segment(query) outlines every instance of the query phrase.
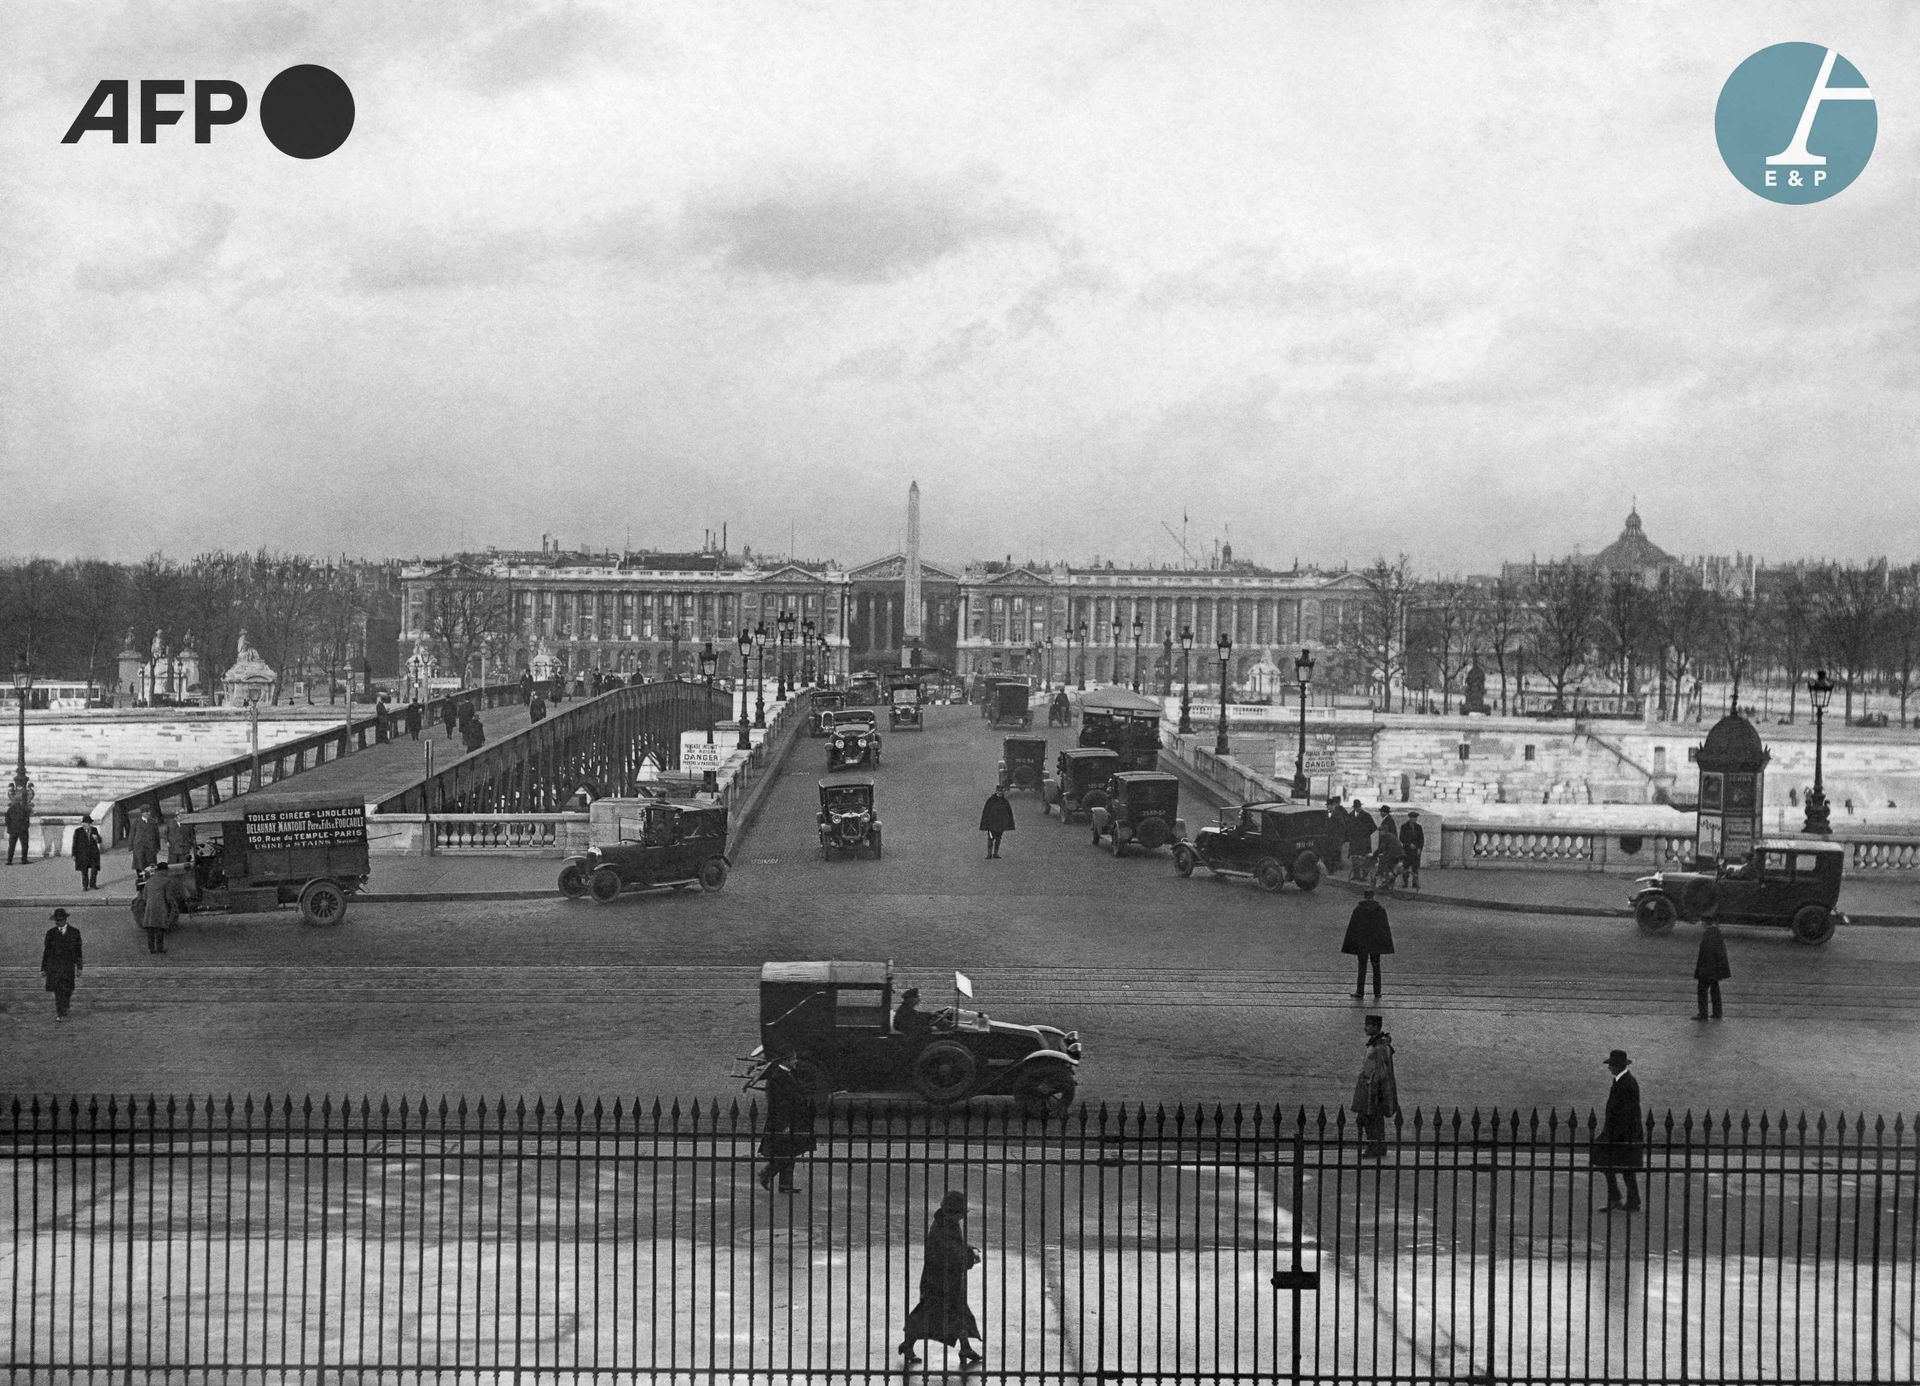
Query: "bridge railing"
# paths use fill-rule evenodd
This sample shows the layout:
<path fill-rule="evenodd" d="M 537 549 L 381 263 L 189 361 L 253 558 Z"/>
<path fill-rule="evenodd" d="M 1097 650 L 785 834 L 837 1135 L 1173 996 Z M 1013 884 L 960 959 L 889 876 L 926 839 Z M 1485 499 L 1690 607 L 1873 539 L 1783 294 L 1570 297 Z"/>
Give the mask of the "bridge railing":
<path fill-rule="evenodd" d="M 344 712 L 340 721 L 322 730 L 205 767 L 156 782 L 110 803 L 111 844 L 121 844 L 127 839 L 131 814 L 140 807 L 167 814 L 191 811 L 279 781 L 373 744 L 377 736 L 378 715 L 370 705 L 365 715 L 348 720 Z M 480 710 L 520 701 L 518 684 L 496 684 L 458 690 L 426 703 L 424 719 L 428 726 L 439 720 L 442 708 L 450 702 L 473 701 Z"/>

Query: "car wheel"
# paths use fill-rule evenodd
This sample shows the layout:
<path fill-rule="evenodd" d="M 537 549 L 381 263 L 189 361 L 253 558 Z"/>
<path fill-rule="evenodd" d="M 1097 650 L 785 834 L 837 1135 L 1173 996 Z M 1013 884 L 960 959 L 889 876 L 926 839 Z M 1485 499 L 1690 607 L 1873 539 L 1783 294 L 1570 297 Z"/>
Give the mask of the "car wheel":
<path fill-rule="evenodd" d="M 1072 1071 L 1063 1065 L 1055 1063 L 1030 1065 L 1016 1076 L 1011 1086 L 1012 1094 L 1022 1115 L 1034 1119 L 1045 1120 L 1063 1117 L 1071 1105 L 1076 1089 L 1076 1080 Z"/>
<path fill-rule="evenodd" d="M 563 896 L 570 899 L 584 898 L 588 892 L 588 877 L 583 865 L 577 862 L 571 862 L 564 867 L 559 876 L 558 887 Z"/>
<path fill-rule="evenodd" d="M 1284 887 L 1286 879 L 1285 869 L 1277 858 L 1265 857 L 1257 862 L 1254 869 L 1254 879 L 1261 888 L 1271 893 L 1278 892 Z"/>
<path fill-rule="evenodd" d="M 699 881 L 704 891 L 718 891 L 724 887 L 729 873 L 728 863 L 721 857 L 714 856 L 707 859 L 700 868 Z"/>
<path fill-rule="evenodd" d="M 1014 787 L 1024 790 L 1030 790 L 1034 787 L 1036 776 L 1035 768 L 1028 764 L 1014 766 L 1011 772 L 1012 783 Z"/>
<path fill-rule="evenodd" d="M 795 1080 L 810 1097 L 817 1101 L 822 1101 L 829 1097 L 834 1090 L 834 1081 L 830 1070 L 825 1064 L 810 1056 L 800 1055 L 794 1059 L 792 1067 Z"/>
<path fill-rule="evenodd" d="M 1300 890 L 1310 892 L 1316 888 L 1322 877 L 1322 865 L 1317 855 L 1309 850 L 1303 850 L 1295 859 L 1292 869 L 1293 881 Z"/>
<path fill-rule="evenodd" d="M 1641 931 L 1654 934 L 1667 932 L 1673 927 L 1677 914 L 1674 904 L 1666 895 L 1657 893 L 1644 896 L 1635 904 L 1635 917 Z"/>
<path fill-rule="evenodd" d="M 306 923 L 318 926 L 330 926 L 340 923 L 344 918 L 347 906 L 345 893 L 337 883 L 329 879 L 317 879 L 307 883 L 299 896 L 299 909 Z"/>
<path fill-rule="evenodd" d="M 1687 884 L 1680 902 L 1681 912 L 1691 919 L 1700 919 L 1712 912 L 1717 901 L 1717 893 L 1713 883 L 1704 879 L 1697 879 Z"/>
<path fill-rule="evenodd" d="M 1796 941 L 1808 945 L 1821 945 L 1831 937 L 1835 929 L 1834 919 L 1830 911 L 1816 904 L 1803 906 L 1795 912 L 1791 921 L 1792 932 Z"/>
<path fill-rule="evenodd" d="M 1189 848 L 1184 845 L 1175 849 L 1173 860 L 1174 868 L 1177 874 L 1184 878 L 1190 877 L 1197 863 L 1197 855 Z"/>
<path fill-rule="evenodd" d="M 610 866 L 604 866 L 594 871 L 590 877 L 589 886 L 593 899 L 603 904 L 613 901 L 622 891 L 622 881 L 618 870 Z"/>
<path fill-rule="evenodd" d="M 1138 840 L 1142 848 L 1149 850 L 1155 850 L 1166 845 L 1172 839 L 1171 827 L 1165 821 L 1155 818 L 1149 818 L 1140 825 Z"/>
<path fill-rule="evenodd" d="M 955 1040 L 936 1040 L 926 1046 L 914 1060 L 912 1074 L 913 1087 L 928 1102 L 943 1105 L 961 1100 L 973 1090 L 978 1072 L 978 1064 L 973 1051 Z"/>

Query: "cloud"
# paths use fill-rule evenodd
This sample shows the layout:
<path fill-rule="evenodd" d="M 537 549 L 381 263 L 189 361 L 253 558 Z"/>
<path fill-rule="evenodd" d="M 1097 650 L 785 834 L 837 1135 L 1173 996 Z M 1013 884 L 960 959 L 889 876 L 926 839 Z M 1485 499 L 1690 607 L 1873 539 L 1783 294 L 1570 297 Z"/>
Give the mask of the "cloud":
<path fill-rule="evenodd" d="M 379 293 L 417 289 L 468 288 L 494 286 L 523 280 L 553 252 L 549 236 L 539 231 L 524 230 L 452 239 L 422 231 L 386 241 L 360 255 L 348 271 L 345 287 L 354 292 Z"/>
<path fill-rule="evenodd" d="M 81 289 L 112 294 L 140 293 L 183 284 L 205 284 L 209 281 L 237 214 L 225 203 L 207 202 L 192 208 L 185 224 L 162 233 L 163 248 L 126 248 L 80 262 L 75 271 L 75 282 Z"/>
<path fill-rule="evenodd" d="M 463 75 L 470 88 L 491 94 L 564 81 L 591 64 L 619 58 L 629 46 L 629 35 L 614 18 L 600 10 L 570 3 L 553 6 L 516 24 L 495 31 L 477 46 L 463 65 Z"/>
<path fill-rule="evenodd" d="M 776 190 L 706 194 L 690 204 L 684 226 L 685 243 L 697 253 L 712 255 L 730 269 L 788 279 L 857 284 L 891 282 L 979 243 L 1033 237 L 1045 232 L 1047 223 L 1037 212 L 994 194 L 991 177 L 978 173 L 940 178 L 891 170 L 854 174 L 838 171 L 792 172 Z"/>

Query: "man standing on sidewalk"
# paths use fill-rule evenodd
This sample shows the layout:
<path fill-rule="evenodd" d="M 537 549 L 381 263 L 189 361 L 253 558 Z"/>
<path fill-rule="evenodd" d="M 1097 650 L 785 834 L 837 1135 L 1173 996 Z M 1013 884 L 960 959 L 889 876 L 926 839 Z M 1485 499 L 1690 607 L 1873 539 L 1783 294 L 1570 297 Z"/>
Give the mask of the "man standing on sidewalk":
<path fill-rule="evenodd" d="M 1395 952 L 1388 916 L 1384 908 L 1375 898 L 1375 890 L 1369 886 L 1352 912 L 1342 946 L 1342 953 L 1357 956 L 1358 972 L 1351 1000 L 1363 1000 L 1369 965 L 1372 973 L 1373 1000 L 1379 1001 L 1381 993 L 1381 956 Z"/>
<path fill-rule="evenodd" d="M 54 993 L 56 1021 L 64 1021 L 67 1017 L 78 974 L 82 969 L 82 944 L 80 932 L 69 925 L 69 913 L 64 909 L 55 909 L 52 914 L 52 927 L 46 932 L 40 969 L 45 977 L 45 989 Z"/>
<path fill-rule="evenodd" d="M 1362 1159 L 1381 1159 L 1386 1151 L 1385 1122 L 1399 1115 L 1391 1036 L 1383 1030 L 1383 1016 L 1374 1014 L 1365 1016 L 1366 1049 L 1362 1068 L 1354 1089 L 1351 1107 L 1365 1142 L 1361 1153 Z"/>
<path fill-rule="evenodd" d="M 1424 848 L 1424 830 L 1420 824 L 1418 811 L 1410 809 L 1405 822 L 1398 831 L 1402 849 L 1402 884 L 1419 890 L 1421 858 Z"/>
<path fill-rule="evenodd" d="M 1358 882 L 1366 878 L 1372 867 L 1372 845 L 1377 825 L 1366 811 L 1360 799 L 1356 798 L 1347 819 L 1346 830 L 1349 859 L 1350 880 Z"/>
<path fill-rule="evenodd" d="M 1728 954 L 1723 934 L 1717 922 L 1708 918 L 1703 929 L 1694 972 L 1697 985 L 1697 1021 L 1709 1021 L 1709 1002 L 1711 1002 L 1711 1020 L 1722 1019 L 1722 1001 L 1720 983 L 1731 976 Z"/>
<path fill-rule="evenodd" d="M 1590 1149 L 1590 1165 L 1605 1172 L 1609 1198 L 1601 1211 L 1611 1213 L 1616 1211 L 1637 1212 L 1642 1207 L 1635 1171 L 1641 1167 L 1645 1134 L 1638 1081 L 1629 1071 L 1631 1061 L 1624 1050 L 1613 1049 L 1604 1063 L 1613 1075 L 1601 1130 Z M 1622 1179 L 1625 1185 L 1624 1203 L 1619 1185 Z"/>
<path fill-rule="evenodd" d="M 19 792 L 20 787 L 17 783 L 13 788 L 15 792 L 5 812 L 5 823 L 7 831 L 7 865 L 13 865 L 16 843 L 20 852 L 21 864 L 27 864 L 30 859 L 28 852 L 28 839 L 31 817 L 24 795 Z"/>

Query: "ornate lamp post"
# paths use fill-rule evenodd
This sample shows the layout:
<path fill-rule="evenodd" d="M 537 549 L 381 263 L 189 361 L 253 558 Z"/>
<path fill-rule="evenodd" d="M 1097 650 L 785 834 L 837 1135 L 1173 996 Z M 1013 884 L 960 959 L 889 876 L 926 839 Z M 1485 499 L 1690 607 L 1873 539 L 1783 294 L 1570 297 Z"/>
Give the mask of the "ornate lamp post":
<path fill-rule="evenodd" d="M 1058 636 L 1050 632 L 1046 637 L 1045 674 L 1044 686 L 1051 686 L 1054 669 L 1054 651 L 1057 645 Z"/>
<path fill-rule="evenodd" d="M 1163 682 L 1162 699 L 1170 699 L 1172 690 L 1172 662 L 1173 640 L 1172 634 L 1169 630 L 1163 634 Z"/>
<path fill-rule="evenodd" d="M 671 642 L 671 659 L 670 663 L 671 677 L 677 681 L 680 676 L 677 654 L 682 632 L 681 622 L 675 621 L 668 625 L 668 630 Z"/>
<path fill-rule="evenodd" d="M 1136 693 L 1141 692 L 1141 645 L 1144 629 L 1144 620 L 1137 614 L 1132 623 L 1132 630 L 1134 647 L 1131 689 Z"/>
<path fill-rule="evenodd" d="M 1307 697 L 1315 662 L 1308 648 L 1303 647 L 1295 662 L 1296 675 L 1299 697 L 1299 735 L 1295 773 L 1292 784 L 1292 794 L 1295 799 L 1304 800 L 1309 797 L 1309 781 L 1304 769 Z"/>
<path fill-rule="evenodd" d="M 1110 682 L 1116 686 L 1122 682 L 1119 678 L 1118 656 L 1119 644 L 1122 628 L 1122 624 L 1116 613 L 1110 622 L 1111 638 Z"/>
<path fill-rule="evenodd" d="M 800 682 L 810 686 L 817 681 L 814 660 L 816 651 L 815 632 L 815 623 L 810 617 L 801 622 L 802 639 L 800 657 L 802 677 Z"/>
<path fill-rule="evenodd" d="M 1191 734 L 1193 730 L 1190 714 L 1191 704 L 1191 656 L 1194 640 L 1192 628 L 1183 626 L 1180 635 L 1180 642 L 1183 654 L 1183 689 L 1180 715 L 1177 731 L 1182 734 Z"/>
<path fill-rule="evenodd" d="M 740 658 L 740 685 L 742 696 L 741 713 L 736 750 L 751 751 L 750 723 L 746 671 L 754 646 L 753 635 L 743 627 L 739 632 L 737 641 Z"/>
<path fill-rule="evenodd" d="M 1814 784 L 1806 797 L 1804 831 L 1809 834 L 1826 835 L 1830 833 L 1830 807 L 1824 794 L 1822 773 L 1824 713 L 1836 688 L 1825 669 L 1818 669 L 1814 679 L 1809 681 L 1807 687 L 1814 710 L 1816 729 L 1816 754 Z"/>
<path fill-rule="evenodd" d="M 795 619 L 790 609 L 783 609 L 776 619 L 776 651 L 777 699 L 784 700 L 788 695 L 787 675 L 788 671 L 787 652 L 791 643 Z"/>
<path fill-rule="evenodd" d="M 830 657 L 830 643 L 823 629 L 816 637 L 818 646 L 816 661 L 816 683 L 823 686 L 828 685 L 831 666 Z"/>
<path fill-rule="evenodd" d="M 707 640 L 699 656 L 701 673 L 706 687 L 707 699 L 706 722 L 706 745 L 714 745 L 714 715 L 712 710 L 711 695 L 713 691 L 713 682 L 717 667 L 717 654 L 711 640 Z"/>
<path fill-rule="evenodd" d="M 29 658 L 24 652 L 16 657 L 13 668 L 13 683 L 16 690 L 18 710 L 18 729 L 16 769 L 9 793 L 9 803 L 23 802 L 30 812 L 33 804 L 33 790 L 26 768 L 24 735 L 25 713 L 33 680 L 33 672 Z"/>
<path fill-rule="evenodd" d="M 1232 650 L 1232 640 L 1223 630 L 1218 637 L 1218 646 L 1220 685 L 1220 702 L 1215 751 L 1216 755 L 1225 756 L 1229 754 L 1226 711 L 1229 664 Z"/>
<path fill-rule="evenodd" d="M 1077 688 L 1080 692 L 1086 689 L 1085 677 L 1086 669 L 1086 654 L 1089 631 L 1088 623 L 1084 619 L 1078 625 L 1078 634 L 1081 650 Z"/>
<path fill-rule="evenodd" d="M 764 717 L 764 674 L 765 650 L 768 639 L 768 633 L 764 622 L 759 622 L 754 629 L 752 638 L 758 654 L 755 700 L 754 727 L 764 729 L 766 725 Z"/>

